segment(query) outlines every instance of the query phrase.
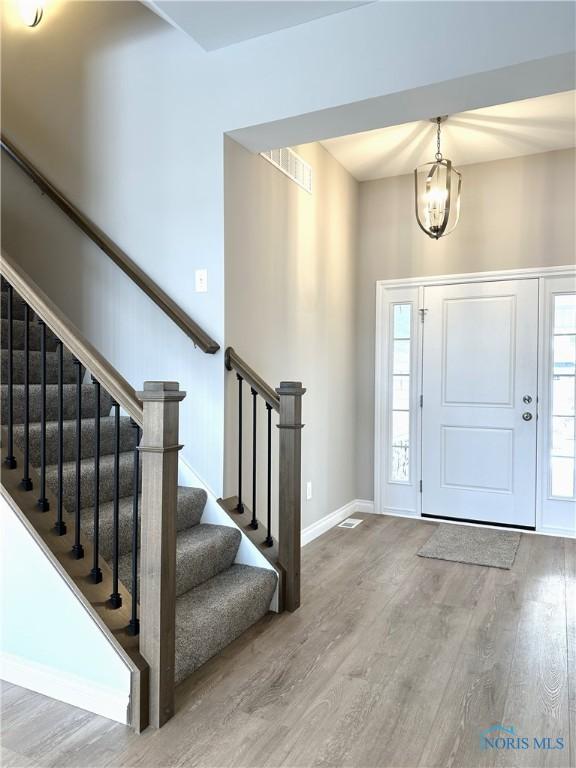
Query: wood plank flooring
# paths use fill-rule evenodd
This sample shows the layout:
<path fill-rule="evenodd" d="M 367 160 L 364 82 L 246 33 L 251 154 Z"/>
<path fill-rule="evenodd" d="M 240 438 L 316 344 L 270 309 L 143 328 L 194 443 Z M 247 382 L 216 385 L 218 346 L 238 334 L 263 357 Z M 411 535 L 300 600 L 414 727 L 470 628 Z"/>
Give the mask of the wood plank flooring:
<path fill-rule="evenodd" d="M 366 515 L 362 524 L 353 530 L 335 528 L 303 549 L 303 605 L 295 614 L 269 615 L 177 689 L 177 715 L 164 728 L 137 736 L 125 727 L 14 686 L 2 684 L 2 765 L 6 768 L 114 768 L 127 767 L 254 768 L 259 767 L 352 768 L 538 768 L 573 768 L 576 764 L 576 541 L 523 534 L 514 567 L 510 571 L 418 558 L 415 552 L 431 536 L 436 523 Z M 564 750 L 480 750 L 480 731 L 498 723 L 514 726 L 518 736 L 564 738 Z"/>

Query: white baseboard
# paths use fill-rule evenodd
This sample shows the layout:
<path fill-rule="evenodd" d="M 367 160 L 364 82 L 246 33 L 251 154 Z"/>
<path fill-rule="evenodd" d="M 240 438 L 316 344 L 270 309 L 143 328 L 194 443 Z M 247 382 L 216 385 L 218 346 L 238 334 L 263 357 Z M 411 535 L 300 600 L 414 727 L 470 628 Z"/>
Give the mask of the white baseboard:
<path fill-rule="evenodd" d="M 5 652 L 0 652 L 0 679 L 10 683 L 44 695 L 107 718 L 123 724 L 128 724 L 129 697 L 120 691 L 116 691 L 70 674 Z"/>
<path fill-rule="evenodd" d="M 374 501 L 355 499 L 338 509 L 303 529 L 301 533 L 301 545 L 304 546 L 328 531 L 348 517 L 355 513 L 366 513 L 370 514 L 374 512 Z"/>
<path fill-rule="evenodd" d="M 366 500 L 358 499 L 355 500 L 356 508 L 356 512 L 364 513 L 369 514 L 375 514 L 375 502 L 371 500 Z"/>

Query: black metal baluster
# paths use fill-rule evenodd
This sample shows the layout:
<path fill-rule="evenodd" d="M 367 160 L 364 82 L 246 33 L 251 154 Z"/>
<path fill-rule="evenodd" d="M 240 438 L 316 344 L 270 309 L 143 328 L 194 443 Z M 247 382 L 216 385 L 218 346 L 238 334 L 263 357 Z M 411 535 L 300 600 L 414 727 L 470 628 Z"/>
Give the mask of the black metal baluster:
<path fill-rule="evenodd" d="M 74 363 L 76 367 L 76 452 L 75 485 L 75 540 L 72 550 L 75 559 L 82 559 L 84 556 L 84 550 L 80 540 L 81 532 L 81 458 L 82 442 L 81 438 L 82 422 L 82 378 L 83 372 L 81 362 L 75 359 Z"/>
<path fill-rule="evenodd" d="M 29 427 L 30 422 L 29 413 L 29 326 L 30 313 L 29 306 L 25 303 L 24 312 L 24 468 L 23 477 L 20 483 L 20 488 L 26 491 L 32 490 L 33 484 L 29 472 L 29 440 L 30 442 Z"/>
<path fill-rule="evenodd" d="M 41 511 L 45 512 L 49 510 L 49 503 L 46 497 L 46 327 L 43 321 L 39 320 L 41 343 L 41 419 L 40 446 L 40 497 L 38 500 L 38 506 Z"/>
<path fill-rule="evenodd" d="M 67 531 L 66 524 L 63 519 L 63 473 L 64 451 L 63 417 L 64 413 L 63 386 L 63 365 L 64 347 L 62 341 L 57 341 L 58 357 L 58 454 L 57 477 L 57 517 L 54 528 L 57 535 L 65 535 Z"/>
<path fill-rule="evenodd" d="M 273 546 L 273 540 L 271 532 L 271 467 L 272 459 L 271 436 L 271 420 L 272 406 L 268 403 L 266 403 L 267 415 L 267 535 L 263 543 L 269 547 Z"/>
<path fill-rule="evenodd" d="M 122 604 L 122 598 L 119 592 L 119 579 L 118 572 L 119 550 L 119 468 L 120 442 L 120 408 L 118 403 L 114 402 L 113 405 L 114 410 L 115 428 L 114 463 L 113 529 L 113 559 L 112 563 L 113 579 L 113 590 L 109 600 L 111 608 L 120 608 Z"/>
<path fill-rule="evenodd" d="M 238 460 L 238 504 L 235 510 L 239 513 L 244 513 L 244 506 L 242 500 L 242 460 L 243 426 L 242 401 L 242 386 L 243 380 L 241 376 L 237 373 L 239 402 L 238 404 L 239 420 L 239 424 L 238 437 L 239 441 Z"/>
<path fill-rule="evenodd" d="M 256 515 L 257 493 L 257 397 L 258 393 L 255 389 L 251 388 L 251 392 L 253 400 L 252 407 L 253 405 L 253 444 L 252 467 L 252 488 L 253 492 L 252 497 L 252 518 L 249 526 L 254 530 L 258 530 L 258 523 Z"/>
<path fill-rule="evenodd" d="M 18 465 L 13 453 L 14 446 L 13 441 L 13 289 L 10 284 L 8 287 L 7 306 L 8 320 L 8 373 L 7 377 L 8 389 L 7 403 L 8 411 L 8 451 L 4 461 L 5 466 L 9 469 L 15 469 Z"/>
<path fill-rule="evenodd" d="M 135 421 L 131 419 L 131 424 L 135 431 L 134 463 L 133 474 L 133 504 L 132 527 L 132 588 L 131 592 L 132 596 L 131 617 L 127 630 L 129 635 L 137 635 L 139 631 L 138 606 L 138 545 L 139 541 L 138 510 L 139 488 L 140 483 L 139 476 L 139 455 L 140 427 Z"/>
<path fill-rule="evenodd" d="M 100 393 L 100 383 L 92 376 L 92 381 L 94 385 L 95 408 L 94 427 L 94 507 L 93 530 L 93 566 L 91 572 L 91 576 L 93 583 L 100 583 L 102 580 L 102 572 L 99 566 L 99 510 L 100 504 L 99 500 L 100 484 L 100 457 L 101 443 L 100 424 L 101 420 Z"/>

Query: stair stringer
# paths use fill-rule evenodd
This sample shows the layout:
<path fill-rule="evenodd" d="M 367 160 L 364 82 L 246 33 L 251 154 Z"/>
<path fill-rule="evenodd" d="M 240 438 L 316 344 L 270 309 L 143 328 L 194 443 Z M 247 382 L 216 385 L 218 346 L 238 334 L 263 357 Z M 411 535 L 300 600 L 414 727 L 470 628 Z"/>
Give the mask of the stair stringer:
<path fill-rule="evenodd" d="M 238 564 L 242 564 L 265 569 L 278 573 L 274 567 L 258 549 L 242 529 L 221 507 L 215 494 L 194 471 L 182 456 L 179 456 L 179 485 L 201 488 L 207 493 L 207 500 L 201 520 L 201 524 L 209 524 L 233 527 L 241 532 L 242 539 L 234 562 Z M 270 605 L 270 611 L 279 612 L 279 589 L 280 581 L 279 579 Z"/>

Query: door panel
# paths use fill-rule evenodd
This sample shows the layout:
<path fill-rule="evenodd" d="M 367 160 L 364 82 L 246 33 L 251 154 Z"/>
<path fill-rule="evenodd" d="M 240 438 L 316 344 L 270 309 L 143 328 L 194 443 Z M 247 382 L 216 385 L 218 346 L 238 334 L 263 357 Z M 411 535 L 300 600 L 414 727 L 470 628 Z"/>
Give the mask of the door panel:
<path fill-rule="evenodd" d="M 423 355 L 422 468 L 422 514 L 513 525 L 535 526 L 538 279 L 428 287 L 424 290 L 425 317 Z M 522 400 L 525 395 L 533 399 L 527 404 Z"/>
<path fill-rule="evenodd" d="M 443 306 L 444 357 L 443 364 L 443 399 L 445 405 L 512 406 L 514 369 L 516 296 L 499 297 L 471 297 L 444 301 Z M 495 369 L 494 360 L 500 361 Z M 466 359 L 466 366 L 461 364 Z"/>
<path fill-rule="evenodd" d="M 442 426 L 442 456 L 441 481 L 443 487 L 465 488 L 472 491 L 492 491 L 513 493 L 513 430 L 507 429 Z M 490 461 L 485 460 L 485 456 L 490 456 Z"/>

